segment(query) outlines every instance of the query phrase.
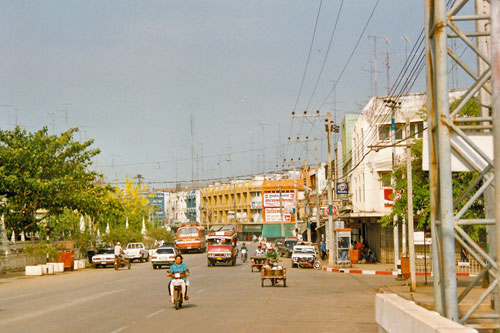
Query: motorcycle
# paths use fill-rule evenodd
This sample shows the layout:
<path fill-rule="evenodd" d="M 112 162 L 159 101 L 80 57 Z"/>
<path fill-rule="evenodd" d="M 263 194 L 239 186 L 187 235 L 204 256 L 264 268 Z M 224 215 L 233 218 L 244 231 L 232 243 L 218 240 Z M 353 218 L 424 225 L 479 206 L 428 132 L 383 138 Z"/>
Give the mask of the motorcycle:
<path fill-rule="evenodd" d="M 173 302 L 176 310 L 177 310 L 182 307 L 184 296 L 182 290 L 183 290 L 183 286 L 185 286 L 185 281 L 180 277 L 184 277 L 186 275 L 179 273 L 174 273 L 174 278 L 171 282 L 174 288 L 173 289 Z"/>
<path fill-rule="evenodd" d="M 299 258 L 297 264 L 299 268 L 313 268 L 316 270 L 320 270 L 322 267 L 322 265 L 320 261 L 316 258 Z"/>
<path fill-rule="evenodd" d="M 246 249 L 242 249 L 241 252 L 241 259 L 243 263 L 246 262 L 247 258 L 247 251 Z"/>
<path fill-rule="evenodd" d="M 114 270 L 119 270 L 120 268 L 127 267 L 130 271 L 131 267 L 131 263 L 128 257 L 120 257 L 116 258 L 115 256 L 114 266 Z"/>

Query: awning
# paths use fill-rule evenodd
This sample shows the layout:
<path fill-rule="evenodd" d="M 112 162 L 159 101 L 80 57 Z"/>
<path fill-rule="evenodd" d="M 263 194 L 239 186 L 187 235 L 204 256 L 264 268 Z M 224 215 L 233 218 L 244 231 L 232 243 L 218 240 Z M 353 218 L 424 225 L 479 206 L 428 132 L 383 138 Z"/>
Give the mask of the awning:
<path fill-rule="evenodd" d="M 247 225 L 243 225 L 243 232 L 262 232 L 263 227 L 262 224 L 254 224 L 250 225 L 246 224 Z"/>
<path fill-rule="evenodd" d="M 281 230 L 281 224 L 264 224 L 263 227 L 262 236 L 266 238 L 275 238 L 282 237 Z M 292 222 L 288 224 L 284 224 L 284 227 L 285 237 L 292 237 L 293 235 L 292 231 L 293 231 L 295 226 Z"/>

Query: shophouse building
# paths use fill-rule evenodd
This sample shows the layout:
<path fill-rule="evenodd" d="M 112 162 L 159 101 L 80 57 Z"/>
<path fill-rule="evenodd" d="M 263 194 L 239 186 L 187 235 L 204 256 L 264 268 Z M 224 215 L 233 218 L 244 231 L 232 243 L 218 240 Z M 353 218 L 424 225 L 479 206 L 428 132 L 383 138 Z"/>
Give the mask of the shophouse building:
<path fill-rule="evenodd" d="M 297 191 L 303 191 L 303 181 L 299 179 L 290 179 L 285 175 L 273 175 L 269 176 L 256 176 L 250 180 L 234 180 L 226 184 L 218 183 L 210 185 L 201 189 L 201 222 L 208 227 L 215 224 L 236 224 L 244 239 L 251 239 L 252 235 L 263 235 L 263 237 L 273 238 L 281 236 L 281 224 L 283 223 L 286 235 L 292 235 L 295 228 L 297 202 L 296 204 Z"/>
<path fill-rule="evenodd" d="M 352 126 L 350 150 L 348 142 L 343 142 L 344 152 L 343 176 L 348 186 L 348 194 L 344 196 L 340 210 L 340 219 L 345 221 L 347 226 L 352 228 L 352 239 L 357 240 L 362 238 L 374 251 L 379 261 L 383 263 L 394 263 L 394 227 L 384 227 L 378 222 L 381 217 L 390 213 L 393 205 L 393 192 L 391 182 L 391 177 L 393 161 L 391 139 L 392 132 L 391 125 L 392 111 L 387 102 L 388 97 L 372 97 Z M 426 125 L 425 118 L 426 93 L 415 93 L 402 96 L 398 100 L 395 111 L 395 163 L 399 163 L 405 160 L 406 129 L 409 122 L 410 139 L 422 139 Z M 449 93 L 451 101 L 458 98 L 462 92 L 457 91 Z M 342 138 L 348 140 L 348 135 L 344 134 Z M 344 119 L 344 123 L 348 124 L 350 120 Z"/>
<path fill-rule="evenodd" d="M 200 222 L 201 220 L 200 210 L 201 200 L 201 193 L 199 189 L 193 189 L 188 192 L 186 198 L 186 214 L 189 221 L 194 222 Z"/>

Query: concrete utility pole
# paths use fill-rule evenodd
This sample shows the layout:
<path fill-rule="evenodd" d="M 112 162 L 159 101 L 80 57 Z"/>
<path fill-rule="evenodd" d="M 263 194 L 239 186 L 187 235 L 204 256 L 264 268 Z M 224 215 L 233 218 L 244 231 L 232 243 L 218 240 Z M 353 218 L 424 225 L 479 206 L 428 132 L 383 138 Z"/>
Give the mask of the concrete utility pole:
<path fill-rule="evenodd" d="M 284 225 L 283 214 L 282 196 L 281 182 L 281 178 L 279 181 L 279 186 L 280 210 L 281 229 L 281 237 L 285 237 Z"/>
<path fill-rule="evenodd" d="M 309 175 L 307 160 L 304 160 L 304 175 L 305 179 L 304 184 L 305 182 L 305 198 L 306 202 L 305 207 L 305 212 L 307 227 L 307 241 L 310 242 L 312 241 L 311 236 L 310 219 L 310 215 L 309 190 L 309 185 L 308 181 Z"/>
<path fill-rule="evenodd" d="M 319 174 L 319 170 L 321 166 L 319 162 L 318 161 L 318 157 L 317 140 L 318 139 L 314 138 L 315 148 L 315 154 L 316 176 L 316 232 L 317 238 L 316 242 L 318 243 L 318 247 L 322 239 L 321 240 L 320 218 L 320 189 Z M 319 249 L 319 253 L 321 253 L 321 249 Z"/>
<path fill-rule="evenodd" d="M 395 141 L 396 136 L 395 113 L 397 108 L 400 108 L 401 103 L 389 98 L 390 99 L 383 100 L 387 107 L 391 109 L 391 134 L 392 156 L 392 170 L 396 169 L 395 168 L 396 150 L 396 145 Z M 395 270 L 398 271 L 398 266 L 400 265 L 399 248 L 399 238 L 398 221 L 396 213 L 393 217 L 394 233 L 394 260 Z M 391 178 L 391 184 L 393 188 L 393 204 L 395 203 L 396 197 L 396 181 L 393 175 Z"/>
<path fill-rule="evenodd" d="M 494 209 L 495 205 L 494 187 L 490 186 L 485 191 L 484 195 L 485 215 L 485 219 L 495 219 Z M 483 87 L 479 92 L 479 102 L 481 106 L 481 117 L 491 117 L 491 94 Z M 497 243 L 496 234 L 496 227 L 493 225 L 487 225 L 486 230 L 489 255 L 494 256 L 496 252 Z M 490 11 L 490 6 L 489 1 L 483 0 L 475 0 L 475 15 L 486 17 Z M 478 36 L 476 39 L 477 47 L 482 53 L 486 55 L 490 54 L 489 44 L 490 42 L 490 36 Z M 490 22 L 487 20 L 481 20 L 477 19 L 475 23 L 477 33 L 488 35 Z M 492 306 L 495 312 L 499 313 L 499 301 L 498 286 L 493 289 L 491 300 Z M 489 69 L 490 65 L 477 55 L 477 76 Z M 487 285 L 489 285 L 489 280 L 494 281 L 495 277 L 490 274 L 484 276 Z M 482 125 L 491 126 L 490 122 L 486 121 Z M 494 177 L 493 172 L 489 172 L 487 176 Z M 497 318 L 496 323 L 500 321 Z"/>
<path fill-rule="evenodd" d="M 407 143 L 406 153 L 407 163 L 407 192 L 408 214 L 408 237 L 410 269 L 410 291 L 415 293 L 416 289 L 416 280 L 415 259 L 414 236 L 413 206 L 412 176 L 412 163 L 410 135 L 410 121 L 408 118 L 407 123 L 406 133 Z"/>
<path fill-rule="evenodd" d="M 328 237 L 329 265 L 333 266 L 334 262 L 333 252 L 334 254 L 333 233 L 333 181 L 334 183 L 332 168 L 331 140 L 332 132 L 339 132 L 339 126 L 333 123 L 331 119 L 331 115 L 330 111 L 325 114 L 321 114 L 317 109 L 316 114 L 308 115 L 306 110 L 302 116 L 295 115 L 295 112 L 292 112 L 292 118 L 309 117 L 322 117 L 326 116 L 325 122 L 325 129 L 327 133 L 328 149 L 328 176 L 327 174 L 328 182 L 327 194 L 328 198 L 328 223 L 325 229 L 327 233 Z"/>
<path fill-rule="evenodd" d="M 311 238 L 311 234 L 310 217 L 309 210 L 310 212 L 309 197 L 309 186 L 307 182 L 308 180 L 307 173 L 304 184 L 306 185 L 305 188 L 305 195 L 306 205 L 305 212 L 307 227 L 307 240 L 312 242 Z M 288 138 L 288 142 L 306 143 L 306 144 L 311 141 L 315 141 L 315 154 L 317 155 L 317 139 L 315 138 L 310 140 L 307 136 L 305 139 L 301 139 L 298 137 L 295 139 Z M 308 169 L 307 159 L 307 157 L 304 161 L 304 169 L 306 173 Z M 306 157 L 310 154 L 306 153 Z M 305 150 L 308 151 L 308 149 Z M 315 158 L 317 159 L 317 156 Z"/>
<path fill-rule="evenodd" d="M 332 208 L 333 200 L 333 195 L 332 186 L 333 180 L 332 165 L 331 142 L 332 125 L 330 111 L 327 114 L 327 120 L 326 126 L 328 145 L 328 189 L 327 193 L 328 201 L 328 229 L 327 229 L 329 245 L 328 247 L 329 255 L 329 265 L 332 266 L 334 265 L 334 258 L 333 229 L 333 206 Z"/>

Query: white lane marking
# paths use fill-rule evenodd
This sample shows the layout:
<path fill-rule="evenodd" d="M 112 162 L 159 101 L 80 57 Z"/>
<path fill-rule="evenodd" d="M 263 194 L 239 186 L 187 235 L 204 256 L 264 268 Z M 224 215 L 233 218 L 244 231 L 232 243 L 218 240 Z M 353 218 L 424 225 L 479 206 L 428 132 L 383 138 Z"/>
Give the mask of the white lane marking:
<path fill-rule="evenodd" d="M 29 297 L 45 293 L 43 292 L 36 292 L 36 293 L 21 295 L 14 296 L 3 298 L 0 299 L 0 301 L 12 300 L 13 299 L 25 297 Z"/>
<path fill-rule="evenodd" d="M 197 294 L 201 293 L 205 291 L 205 289 L 201 289 L 197 291 L 196 294 Z"/>
<path fill-rule="evenodd" d="M 71 306 L 77 304 L 85 302 L 102 297 L 121 292 L 126 290 L 124 289 L 115 290 L 80 298 L 74 300 L 66 303 L 60 304 L 41 310 L 29 313 L 8 319 L 0 320 L 0 326 L 7 324 L 14 321 L 24 320 L 40 316 L 51 312 Z"/>
<path fill-rule="evenodd" d="M 130 326 L 124 326 L 116 330 L 111 332 L 112 333 L 117 333 L 122 331 L 129 327 Z"/>
<path fill-rule="evenodd" d="M 201 264 L 203 265 L 199 265 L 191 268 L 190 270 L 196 269 L 207 265 L 205 264 Z"/>
<path fill-rule="evenodd" d="M 163 309 L 161 309 L 157 311 L 152 313 L 147 316 L 146 317 L 146 318 L 150 318 L 162 312 L 163 311 L 165 310 Z"/>

